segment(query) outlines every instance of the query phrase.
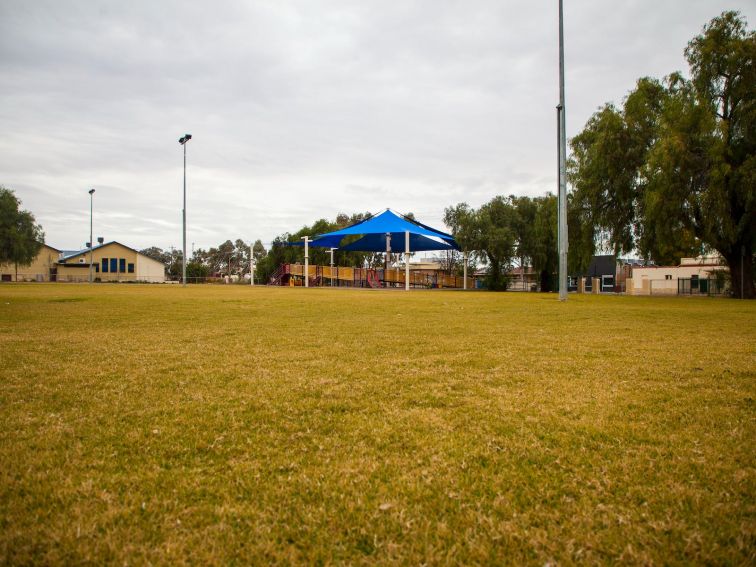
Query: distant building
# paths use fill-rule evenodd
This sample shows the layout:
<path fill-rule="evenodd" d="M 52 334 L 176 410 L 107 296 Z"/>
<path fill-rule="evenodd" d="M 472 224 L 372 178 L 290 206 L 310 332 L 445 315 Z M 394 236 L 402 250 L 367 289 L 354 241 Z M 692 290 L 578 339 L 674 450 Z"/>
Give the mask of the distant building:
<path fill-rule="evenodd" d="M 29 266 L 17 266 L 11 263 L 5 264 L 0 264 L 0 281 L 6 282 L 21 281 L 32 281 L 43 282 L 54 281 L 57 264 L 61 251 L 46 244 L 42 244 L 41 248 L 37 255 Z"/>
<path fill-rule="evenodd" d="M 695 294 L 722 293 L 722 286 L 717 278 L 718 273 L 720 281 L 724 279 L 722 275 L 729 270 L 720 256 L 703 256 L 695 258 L 682 258 L 679 266 L 632 266 L 632 276 L 626 281 L 626 293 L 633 295 L 677 295 L 678 293 Z"/>
<path fill-rule="evenodd" d="M 165 265 L 129 247 L 117 242 L 113 241 L 96 246 L 92 250 L 93 277 L 96 281 L 147 282 L 165 282 Z M 88 248 L 83 250 L 64 252 L 57 263 L 57 281 L 66 282 L 84 282 L 89 280 L 90 251 Z"/>
<path fill-rule="evenodd" d="M 509 278 L 509 285 L 508 290 L 513 291 L 535 291 L 539 289 L 540 283 L 540 274 L 534 271 L 532 266 L 524 265 L 526 266 L 518 266 L 513 268 L 506 273 Z"/>
<path fill-rule="evenodd" d="M 586 271 L 580 274 L 572 275 L 568 277 L 568 291 L 577 291 L 581 293 L 608 293 L 617 291 L 616 285 L 618 272 L 617 261 L 615 255 L 594 255 Z M 594 290 L 594 283 L 596 287 Z"/>
<path fill-rule="evenodd" d="M 632 273 L 633 269 L 645 267 L 651 267 L 655 266 L 652 262 L 648 262 L 642 259 L 632 258 L 619 258 L 617 261 L 617 274 L 616 287 L 617 291 L 624 293 L 628 290 L 626 286 L 628 279 L 632 278 Z"/>

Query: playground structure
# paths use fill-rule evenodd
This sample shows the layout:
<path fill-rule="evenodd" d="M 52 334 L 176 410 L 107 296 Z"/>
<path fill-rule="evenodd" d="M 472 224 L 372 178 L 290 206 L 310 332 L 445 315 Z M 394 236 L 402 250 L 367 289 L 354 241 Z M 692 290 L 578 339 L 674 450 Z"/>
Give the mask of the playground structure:
<path fill-rule="evenodd" d="M 309 287 L 351 287 L 374 288 L 405 288 L 405 270 L 396 268 L 380 269 L 309 265 L 307 269 Z M 409 277 L 409 286 L 413 288 L 424 288 L 475 289 L 476 283 L 474 278 L 467 277 L 467 286 L 463 277 L 451 275 L 436 271 L 420 270 L 411 270 Z M 301 264 L 282 264 L 270 278 L 269 285 L 292 286 L 305 286 L 305 266 Z"/>
<path fill-rule="evenodd" d="M 436 230 L 413 219 L 387 209 L 381 213 L 336 231 L 316 235 L 313 240 L 308 236 L 300 237 L 304 242 L 289 242 L 290 247 L 304 245 L 304 267 L 297 264 L 282 265 L 273 276 L 270 283 L 282 285 L 297 285 L 300 281 L 304 287 L 325 285 L 374 288 L 387 287 L 403 287 L 407 291 L 412 287 L 460 287 L 466 290 L 471 280 L 467 276 L 467 262 L 465 253 L 464 278 L 459 278 L 441 273 L 411 273 L 409 259 L 412 252 L 435 250 L 451 250 L 462 251 L 452 235 Z M 309 266 L 309 247 L 328 248 L 332 253 L 336 250 L 385 253 L 385 266 L 384 270 L 363 268 L 335 268 L 323 266 Z M 404 275 L 397 269 L 389 268 L 392 250 L 392 243 L 403 243 L 405 259 Z M 355 236 L 359 239 L 349 242 Z"/>

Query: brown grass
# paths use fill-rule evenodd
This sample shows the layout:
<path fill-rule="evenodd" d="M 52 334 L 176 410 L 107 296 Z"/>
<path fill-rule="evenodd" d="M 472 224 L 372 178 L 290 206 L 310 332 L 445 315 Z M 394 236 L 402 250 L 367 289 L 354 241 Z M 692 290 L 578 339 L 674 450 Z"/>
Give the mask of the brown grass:
<path fill-rule="evenodd" d="M 756 562 L 755 449 L 756 303 L 725 300 L 573 296 L 563 305 L 552 295 L 445 292 L 386 292 L 197 286 L 77 285 L 2 285 L 0 295 L 0 562 L 8 564 L 148 563 L 157 564 L 299 563 L 508 564 L 698 563 L 749 564 Z"/>

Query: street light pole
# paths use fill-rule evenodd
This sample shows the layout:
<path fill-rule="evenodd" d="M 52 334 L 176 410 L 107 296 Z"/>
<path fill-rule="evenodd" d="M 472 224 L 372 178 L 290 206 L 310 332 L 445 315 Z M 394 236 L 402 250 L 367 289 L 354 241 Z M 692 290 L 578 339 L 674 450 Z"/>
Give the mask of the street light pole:
<path fill-rule="evenodd" d="M 567 252 L 568 248 L 566 194 L 566 137 L 564 61 L 563 0 L 559 0 L 559 90 L 560 94 L 559 111 L 559 134 L 560 138 L 559 167 L 558 231 L 559 263 L 559 300 L 564 302 L 567 298 Z"/>
<path fill-rule="evenodd" d="M 93 195 L 96 189 L 92 188 L 89 190 L 90 200 L 90 239 L 89 243 L 90 251 L 89 281 L 91 285 L 93 282 Z"/>
<path fill-rule="evenodd" d="M 186 143 L 192 138 L 191 134 L 186 134 L 181 139 L 180 137 L 179 142 L 183 147 L 183 204 L 182 215 L 183 235 L 182 280 L 182 285 L 186 287 Z"/>

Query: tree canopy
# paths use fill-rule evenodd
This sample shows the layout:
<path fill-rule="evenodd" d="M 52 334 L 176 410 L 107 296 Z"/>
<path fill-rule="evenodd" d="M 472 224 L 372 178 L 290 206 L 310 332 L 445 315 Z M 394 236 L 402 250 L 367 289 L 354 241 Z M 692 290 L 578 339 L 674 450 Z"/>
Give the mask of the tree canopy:
<path fill-rule="evenodd" d="M 754 251 L 756 243 L 756 71 L 756 34 L 748 29 L 745 21 L 737 12 L 725 12 L 704 27 L 702 33 L 691 40 L 684 52 L 690 68 L 690 79 L 674 72 L 662 80 L 641 78 L 620 109 L 608 103 L 590 118 L 583 131 L 571 141 L 573 153 L 569 174 L 575 189 L 572 200 L 583 220 L 581 239 L 588 244 L 603 240 L 618 253 L 637 250 L 645 257 L 660 263 L 677 263 L 682 256 L 697 255 L 708 250 L 716 250 L 729 265 L 734 293 L 739 296 L 742 261 L 745 297 L 754 297 Z"/>
<path fill-rule="evenodd" d="M 493 290 L 502 290 L 508 288 L 507 274 L 516 263 L 522 266 L 531 265 L 539 275 L 543 292 L 553 290 L 553 275 L 557 268 L 556 197 L 550 193 L 545 196 L 536 198 L 508 196 L 497 196 L 476 210 L 464 203 L 445 209 L 444 222 L 449 227 L 462 248 L 479 261 L 488 266 L 487 287 Z"/>
<path fill-rule="evenodd" d="M 44 241 L 44 233 L 41 226 L 37 224 L 32 212 L 20 209 L 20 202 L 12 190 L 0 186 L 0 263 L 11 263 L 17 267 L 30 265 L 39 252 Z"/>

